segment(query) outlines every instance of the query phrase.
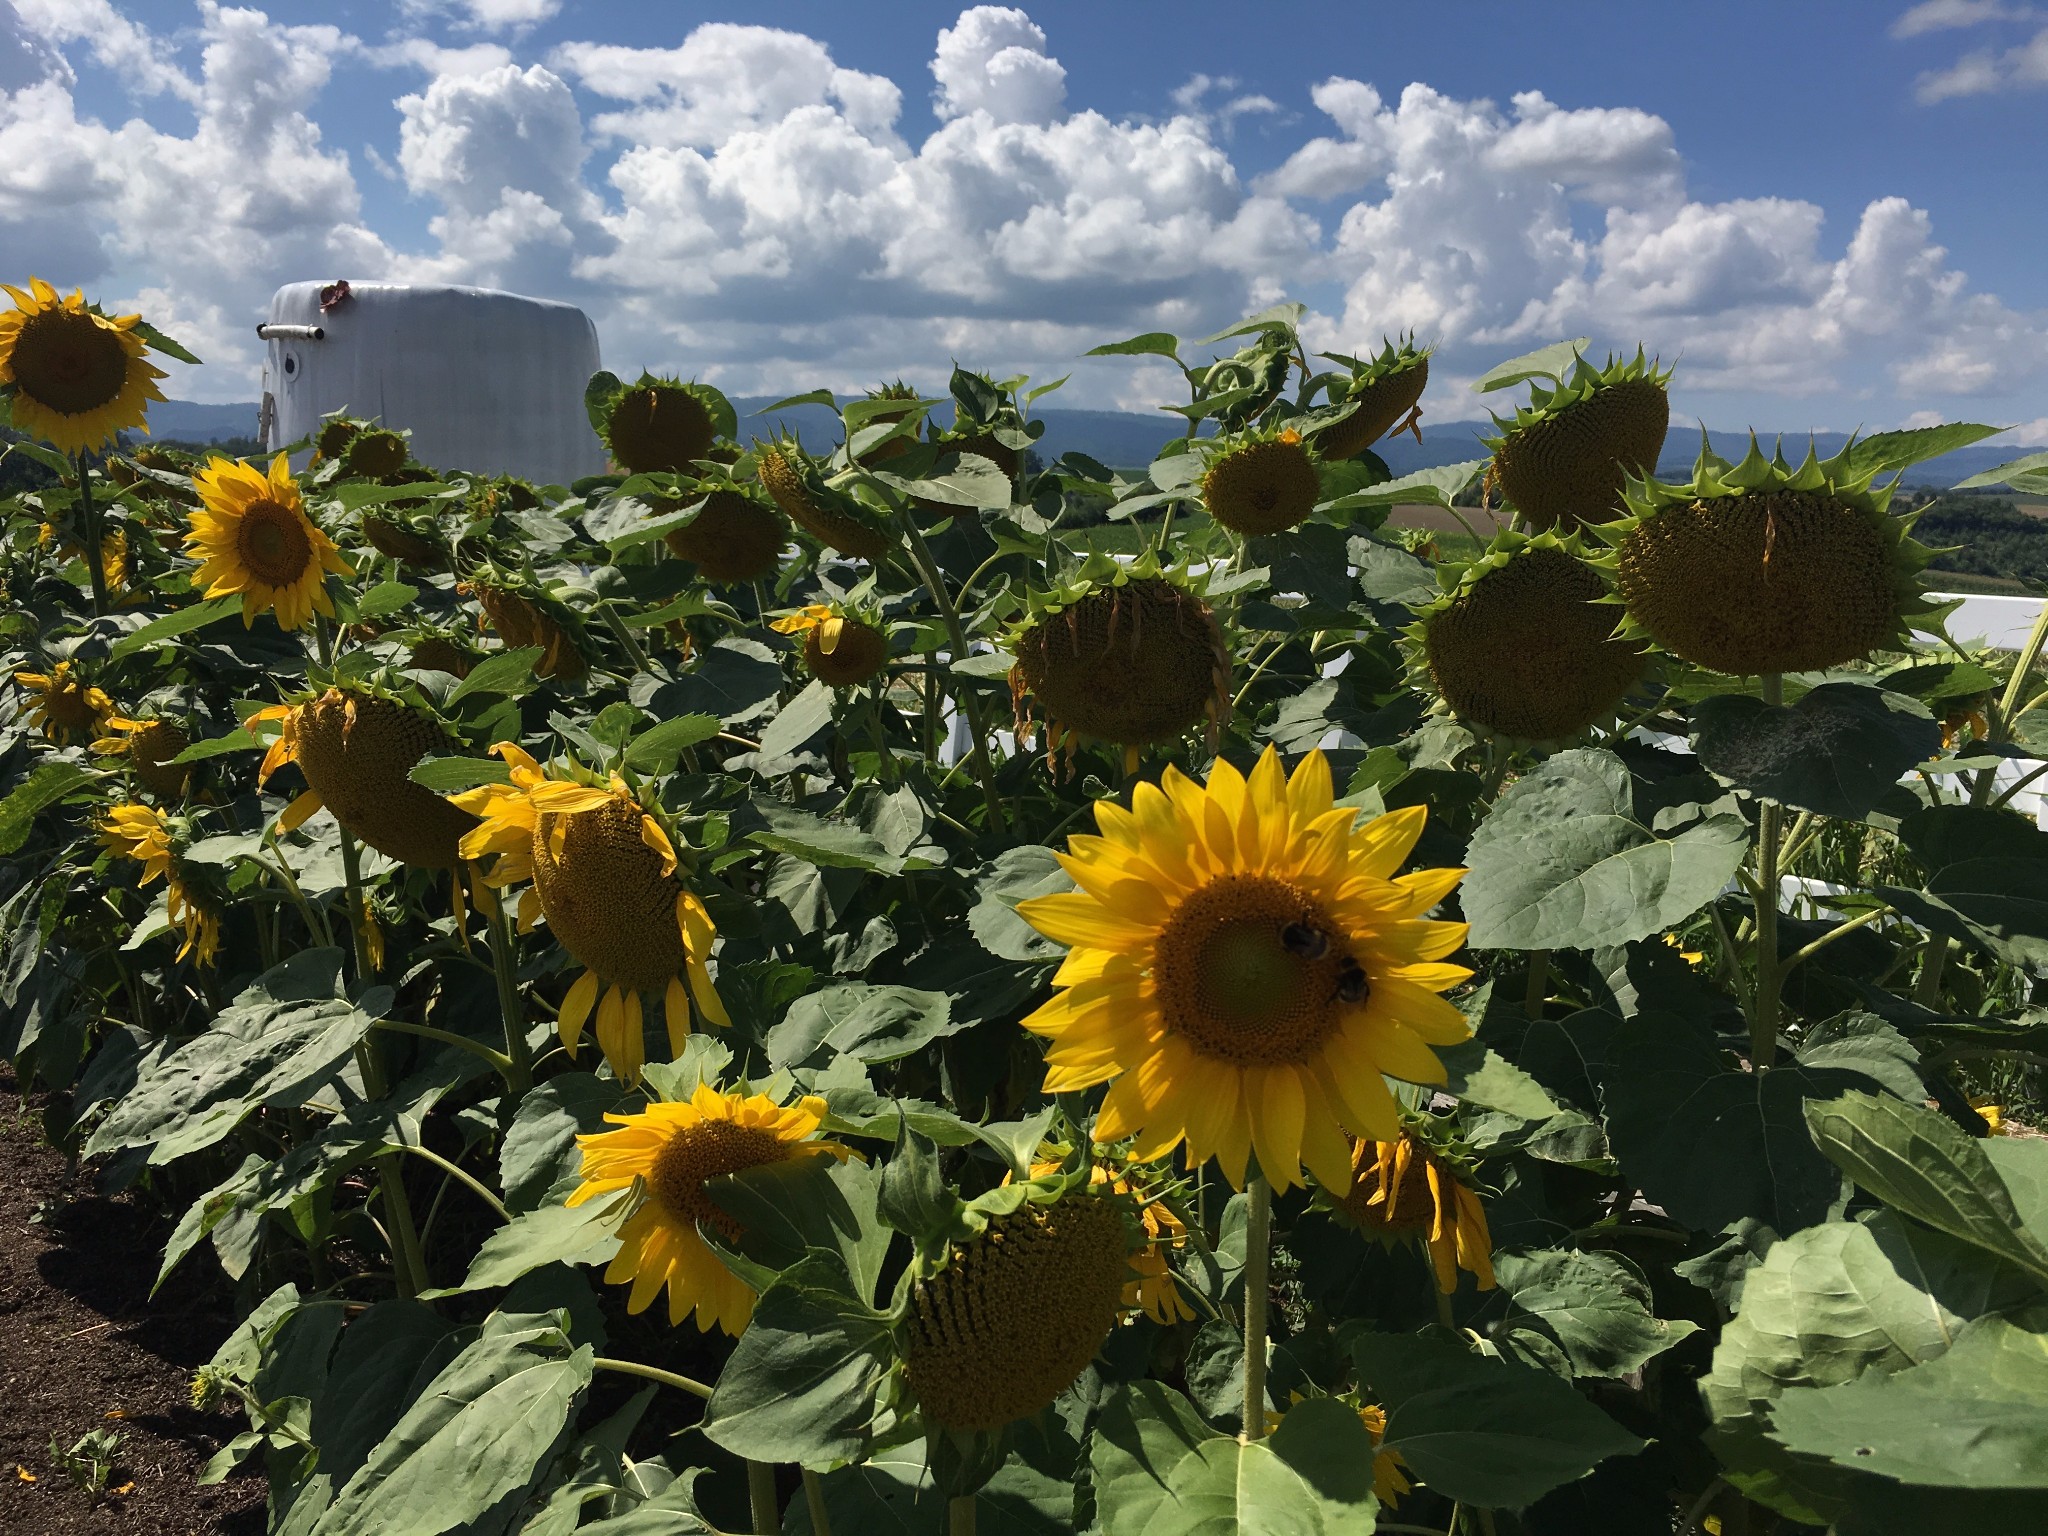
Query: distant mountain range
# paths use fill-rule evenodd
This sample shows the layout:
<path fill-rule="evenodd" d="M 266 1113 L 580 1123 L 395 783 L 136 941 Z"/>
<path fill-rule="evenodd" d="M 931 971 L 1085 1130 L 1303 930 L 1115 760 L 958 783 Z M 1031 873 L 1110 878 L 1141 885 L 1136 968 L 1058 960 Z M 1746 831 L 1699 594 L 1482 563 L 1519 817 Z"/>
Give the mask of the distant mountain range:
<path fill-rule="evenodd" d="M 1035 413 L 1047 426 L 1039 451 L 1047 463 L 1068 452 L 1081 452 L 1112 468 L 1141 469 L 1174 434 L 1174 417 L 1131 412 L 1047 408 Z M 1380 442 L 1377 450 L 1395 475 L 1486 456 L 1480 437 L 1493 431 L 1490 421 L 1424 423 L 1419 445 L 1411 434 Z M 256 403 L 206 404 L 170 400 L 151 406 L 152 431 L 157 438 L 209 442 L 255 435 L 258 410 Z M 811 445 L 821 450 L 838 440 L 836 417 L 820 405 L 791 407 L 768 416 L 759 414 L 778 397 L 733 397 L 743 438 L 767 437 L 779 424 L 797 432 Z M 1908 476 L 1913 485 L 1941 488 L 2037 449 L 1980 445 L 1954 451 L 1916 466 Z M 1667 477 L 1688 475 L 1700 447 L 1697 427 L 1673 428 L 1657 468 Z M 1739 459 L 1747 449 L 1747 433 L 1711 432 L 1713 451 L 1728 459 Z M 1847 433 L 1813 433 L 1814 448 L 1823 458 L 1839 450 L 1847 440 Z M 1787 458 L 1803 456 L 1808 435 L 1785 435 Z"/>

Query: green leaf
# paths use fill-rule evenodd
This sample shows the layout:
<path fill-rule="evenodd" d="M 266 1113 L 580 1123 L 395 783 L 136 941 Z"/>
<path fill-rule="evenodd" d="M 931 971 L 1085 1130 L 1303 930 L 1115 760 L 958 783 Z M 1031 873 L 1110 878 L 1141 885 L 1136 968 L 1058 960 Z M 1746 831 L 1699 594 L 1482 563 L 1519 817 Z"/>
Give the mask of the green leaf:
<path fill-rule="evenodd" d="M 446 704 L 451 707 L 468 697 L 489 695 L 518 698 L 535 686 L 534 666 L 543 654 L 543 647 L 535 646 L 502 651 L 489 656 L 477 664 L 449 695 Z"/>
<path fill-rule="evenodd" d="M 122 637 L 110 648 L 110 657 L 118 660 L 148 646 L 191 632 L 242 612 L 242 597 L 237 594 L 205 600 L 162 616 Z"/>
<path fill-rule="evenodd" d="M 1100 345 L 1088 350 L 1083 356 L 1142 355 L 1155 355 L 1174 359 L 1178 358 L 1178 338 L 1171 333 L 1151 332 L 1138 335 L 1122 341 Z"/>
<path fill-rule="evenodd" d="M 838 1255 L 857 1299 L 872 1300 L 878 1289 L 892 1235 L 877 1217 L 878 1190 L 886 1172 L 866 1163 L 821 1153 L 793 1157 L 705 1181 L 704 1189 L 713 1202 L 742 1223 L 741 1249 L 748 1257 L 779 1271 L 793 1267 L 814 1249 Z"/>
<path fill-rule="evenodd" d="M 625 765 L 638 773 L 655 776 L 671 771 L 683 751 L 715 737 L 722 727 L 718 717 L 708 714 L 690 714 L 663 721 L 634 737 L 626 749 Z"/>
<path fill-rule="evenodd" d="M 1670 839 L 1658 838 L 1634 814 L 1629 770 L 1612 752 L 1583 748 L 1557 754 L 1505 791 L 1471 840 L 1461 897 L 1474 948 L 1590 949 L 1628 943 L 1671 928 L 1719 894 L 1747 854 L 1750 830 L 1741 815 L 1711 814 Z"/>
<path fill-rule="evenodd" d="M 502 1498 L 530 1484 L 591 1378 L 593 1353 L 587 1348 L 570 1349 L 568 1340 L 554 1324 L 520 1327 L 535 1320 L 494 1313 L 478 1339 L 446 1366 L 341 1490 L 313 1530 L 313 1536 L 384 1536 L 398 1530 L 430 1536 L 468 1527 Z"/>
<path fill-rule="evenodd" d="M 1590 343 L 1590 339 L 1582 337 L 1549 345 L 1497 365 L 1482 375 L 1472 386 L 1473 392 L 1486 393 L 1513 386 L 1533 378 L 1546 378 L 1561 381 L 1573 372 L 1578 359 Z"/>
<path fill-rule="evenodd" d="M 309 1433 L 320 1448 L 319 1467 L 330 1479 L 346 1483 L 434 1377 L 459 1350 L 459 1337 L 449 1323 L 419 1301 L 392 1300 L 376 1303 L 343 1331 L 326 1375 L 311 1401 Z"/>
<path fill-rule="evenodd" d="M 191 763 L 240 752 L 262 750 L 264 744 L 244 729 L 239 727 L 221 736 L 203 739 L 188 746 L 171 759 L 172 763 Z"/>
<path fill-rule="evenodd" d="M 1956 483 L 1955 489 L 1970 489 L 2005 484 L 2018 491 L 2037 492 L 2048 490 L 2048 451 L 2028 455 L 1969 477 Z"/>
<path fill-rule="evenodd" d="M 1883 474 L 1901 470 L 2002 433 L 2006 428 L 1970 423 L 1951 423 L 1929 427 L 1882 433 L 1849 444 L 1847 468 L 1849 475 L 1868 473 Z"/>
<path fill-rule="evenodd" d="M 80 787 L 95 781 L 101 776 L 84 767 L 68 761 L 54 760 L 42 763 L 0 803 L 0 855 L 12 855 L 25 843 L 40 813 Z"/>
<path fill-rule="evenodd" d="M 418 596 L 418 589 L 402 581 L 385 580 L 364 593 L 357 603 L 357 614 L 363 618 L 379 617 L 403 608 Z"/>
<path fill-rule="evenodd" d="M 1455 500 L 1490 463 L 1487 458 L 1417 469 L 1403 476 L 1349 492 L 1319 504 L 1317 510 L 1328 515 L 1399 504 L 1427 503 L 1447 508 L 1454 506 Z"/>
<path fill-rule="evenodd" d="M 201 359 L 146 320 L 138 320 L 134 327 L 135 332 L 144 338 L 154 350 L 187 364 L 197 365 L 201 363 Z"/>
<path fill-rule="evenodd" d="M 1445 1090 L 1471 1105 L 1512 1115 L 1525 1120 L 1545 1120 L 1560 1113 L 1562 1108 L 1535 1078 L 1474 1038 L 1449 1047 L 1434 1048 L 1447 1073 Z"/>
<path fill-rule="evenodd" d="M 1337 1536 L 1370 1531 L 1376 1504 L 1372 1492 L 1373 1443 L 1355 1410 L 1330 1398 L 1314 1399 L 1292 1407 L 1273 1436 L 1250 1444 L 1213 1432 L 1183 1397 L 1157 1382 L 1141 1381 L 1122 1385 L 1101 1411 L 1089 1452 L 1103 1536 Z"/>
<path fill-rule="evenodd" d="M 848 822 L 822 817 L 762 794 L 754 796 L 753 807 L 769 824 L 768 830 L 748 833 L 747 841 L 820 867 L 860 869 L 892 874 L 902 870 L 904 862 L 873 835 Z"/>
<path fill-rule="evenodd" d="M 625 1201 L 617 1197 L 573 1207 L 549 1204 L 518 1215 L 489 1234 L 478 1249 L 461 1284 L 420 1292 L 426 1300 L 489 1288 L 507 1286 L 529 1272 L 554 1263 L 581 1265 L 607 1263 L 617 1251 Z"/>
<path fill-rule="evenodd" d="M 1830 683 L 1813 689 L 1789 707 L 1774 707 L 1747 695 L 1727 694 L 1702 699 L 1694 708 L 1693 746 L 1702 764 L 1722 779 L 1761 797 L 1843 820 L 1861 821 L 1891 792 L 1903 775 L 1941 750 L 1941 727 L 1924 704 L 1903 694 L 1859 683 Z"/>
<path fill-rule="evenodd" d="M 1709 1026 L 1695 1018 L 1649 1011 L 1625 1023 L 1601 1086 L 1611 1148 L 1624 1173 L 1675 1219 L 1697 1229 L 1716 1230 L 1742 1217 L 1756 1218 L 1784 1234 L 1821 1220 L 1840 1190 L 1840 1177 L 1815 1146 L 1806 1121 L 1808 1102 L 1874 1083 L 1893 1066 L 1894 1056 L 1872 1044 L 1874 1059 L 1822 1046 L 1815 1060 L 1783 1060 L 1763 1074 L 1744 1070 L 1728 1060 Z"/>
<path fill-rule="evenodd" d="M 774 764 L 786 759 L 833 721 L 835 691 L 822 680 L 814 679 L 793 699 L 778 707 L 761 735 L 759 756 L 765 764 Z"/>
<path fill-rule="evenodd" d="M 1385 1409 L 1388 1421 L 1381 1450 L 1398 1451 L 1415 1477 L 1445 1497 L 1489 1508 L 1526 1506 L 1556 1486 L 1573 1481 L 1610 1456 L 1631 1454 L 1644 1445 L 1549 1371 L 1476 1354 L 1460 1339 L 1445 1336 L 1363 1333 L 1350 1340 L 1364 1394 Z"/>
<path fill-rule="evenodd" d="M 511 782 L 509 765 L 499 758 L 480 758 L 456 756 L 422 758 L 407 774 L 411 781 L 439 794 L 452 794 L 488 784 L 507 784 Z"/>
<path fill-rule="evenodd" d="M 954 1032 L 948 995 L 905 986 L 848 982 L 831 986 L 797 999 L 762 1044 L 773 1062 L 791 1065 L 806 1063 L 823 1048 L 870 1063 L 892 1061 L 911 1054 L 932 1040 Z"/>
<path fill-rule="evenodd" d="M 839 1256 L 816 1251 L 777 1279 L 759 1298 L 751 1322 L 724 1367 L 700 1427 L 712 1441 L 736 1455 L 763 1462 L 791 1462 L 818 1467 L 861 1456 L 869 1444 L 879 1390 L 894 1359 L 889 1321 L 860 1300 Z"/>
<path fill-rule="evenodd" d="M 1501 1288 L 1513 1301 L 1513 1310 L 1494 1334 L 1510 1339 L 1531 1329 L 1563 1349 L 1575 1375 L 1609 1378 L 1624 1377 L 1699 1330 L 1693 1322 L 1664 1320 L 1655 1316 L 1651 1290 L 1641 1273 L 1625 1260 L 1609 1253 L 1550 1249 L 1529 1253 L 1503 1252 L 1494 1256 L 1494 1269 Z"/>
<path fill-rule="evenodd" d="M 1930 1362 L 1890 1374 L 1872 1372 L 1830 1388 L 1796 1388 L 1784 1392 L 1770 1408 L 1771 1438 L 1795 1453 L 1820 1457 L 1855 1472 L 1887 1476 L 1919 1486 L 1979 1490 L 2048 1488 L 2048 1337 L 2001 1317 L 1988 1317 L 1970 1326 L 1947 1352 Z"/>
<path fill-rule="evenodd" d="M 971 508 L 1000 508 L 1010 506 L 1014 490 L 1008 474 L 986 456 L 973 453 L 942 453 L 937 465 L 932 473 L 916 478 L 878 470 L 870 471 L 876 479 L 904 495 L 943 505 Z"/>
<path fill-rule="evenodd" d="M 621 1109 L 624 1091 L 617 1079 L 601 1078 L 589 1072 L 567 1072 L 550 1078 L 522 1096 L 510 1127 L 506 1129 L 499 1153 L 499 1176 L 507 1206 L 516 1211 L 534 1209 L 581 1163 L 575 1137 L 605 1129 L 604 1114 Z"/>
<path fill-rule="evenodd" d="M 340 950 L 321 948 L 302 951 L 258 977 L 217 1016 L 209 1030 L 151 1062 L 91 1135 L 87 1155 L 148 1144 L 150 1163 L 164 1163 L 219 1141 L 258 1106 L 297 1107 L 350 1062 L 355 1045 L 365 1037 L 392 994 L 381 987 L 363 995 L 360 1007 L 339 993 Z"/>
<path fill-rule="evenodd" d="M 1072 890 L 1073 882 L 1059 864 L 1053 850 L 1035 843 L 1006 850 L 992 860 L 975 879 L 976 902 L 968 914 L 968 929 L 984 947 L 999 958 L 1023 962 L 1043 962 L 1062 958 L 1066 947 L 1044 937 L 1014 910 L 1018 902 L 1037 896 Z"/>
<path fill-rule="evenodd" d="M 1877 886 L 1878 893 L 1918 923 L 1982 947 L 2011 964 L 2035 968 L 2048 964 L 2048 835 L 2028 819 L 2008 811 L 1969 805 L 1946 805 L 1918 811 L 1900 823 L 1900 837 L 1931 872 L 1922 889 Z"/>
<path fill-rule="evenodd" d="M 1806 1118 L 1818 1148 L 1860 1187 L 1892 1208 L 2013 1264 L 2048 1284 L 2048 1241 L 2025 1225 L 2003 1180 L 1979 1143 L 1941 1114 L 1885 1096 L 1853 1091 L 1836 1100 L 1806 1106 Z"/>
<path fill-rule="evenodd" d="M 835 395 L 829 390 L 820 389 L 779 400 L 763 407 L 752 414 L 765 415 L 775 411 L 806 405 L 816 405 L 837 411 L 838 405 Z"/>
<path fill-rule="evenodd" d="M 1287 301 L 1276 304 L 1248 317 L 1231 327 L 1200 339 L 1194 344 L 1204 346 L 1254 332 L 1285 331 L 1291 333 L 1299 324 L 1307 306 L 1295 301 Z"/>

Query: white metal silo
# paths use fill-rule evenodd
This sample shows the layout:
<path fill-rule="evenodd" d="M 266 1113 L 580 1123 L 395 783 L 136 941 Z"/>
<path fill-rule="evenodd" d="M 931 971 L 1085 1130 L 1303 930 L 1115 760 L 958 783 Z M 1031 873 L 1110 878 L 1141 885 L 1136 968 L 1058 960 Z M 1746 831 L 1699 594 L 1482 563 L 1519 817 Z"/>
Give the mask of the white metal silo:
<path fill-rule="evenodd" d="M 597 336 L 588 316 L 573 305 L 474 287 L 300 281 L 278 289 L 259 333 L 267 342 L 262 427 L 266 447 L 279 448 L 317 432 L 321 417 L 339 410 L 411 432 L 413 457 L 434 469 L 514 474 L 541 483 L 567 484 L 606 468 L 606 454 L 583 409 L 584 385 L 600 366 Z"/>

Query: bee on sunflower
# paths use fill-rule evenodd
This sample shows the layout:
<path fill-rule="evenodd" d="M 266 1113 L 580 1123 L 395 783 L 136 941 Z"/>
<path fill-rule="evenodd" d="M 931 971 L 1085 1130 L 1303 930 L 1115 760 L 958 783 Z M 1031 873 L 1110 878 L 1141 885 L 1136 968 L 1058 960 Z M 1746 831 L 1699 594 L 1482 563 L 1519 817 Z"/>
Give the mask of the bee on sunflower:
<path fill-rule="evenodd" d="M 155 382 L 167 375 L 145 359 L 154 334 L 143 331 L 139 314 L 111 317 L 101 314 L 76 288 L 68 298 L 41 278 L 31 277 L 28 291 L 0 283 L 15 307 L 0 315 L 0 396 L 6 397 L 15 427 L 70 455 L 99 451 L 125 430 L 147 431 L 147 406 L 165 399 Z"/>
<path fill-rule="evenodd" d="M 332 619 L 335 610 L 324 583 L 328 572 L 352 577 L 355 569 L 308 514 L 284 453 L 277 454 L 267 470 L 216 455 L 191 479 L 200 499 L 184 541 L 189 554 L 201 563 L 192 580 L 207 598 L 239 594 L 246 628 L 260 611 L 273 610 L 280 626 L 294 631 L 309 624 L 316 613 Z"/>
<path fill-rule="evenodd" d="M 1424 828 L 1425 809 L 1410 807 L 1361 823 L 1355 809 L 1335 806 L 1329 766 L 1319 751 L 1306 755 L 1289 778 L 1270 746 L 1249 777 L 1219 758 L 1204 787 L 1169 766 L 1160 785 L 1139 784 L 1129 810 L 1106 799 L 1094 804 L 1099 836 L 1074 836 L 1060 862 L 1081 889 L 1019 902 L 1019 915 L 1070 951 L 1053 980 L 1058 993 L 1022 1022 L 1048 1040 L 1046 1091 L 1057 1093 L 1110 1084 L 1092 1132 L 1099 1143 L 1135 1138 L 1131 1157 L 1151 1163 L 1185 1141 L 1192 1165 L 1216 1156 L 1228 1180 L 1243 1188 L 1250 1156 L 1276 1190 L 1302 1183 L 1302 1163 L 1327 1187 L 1350 1187 L 1351 1136 L 1387 1140 L 1399 1134 L 1400 1110 L 1381 1074 L 1425 1084 L 1447 1080 L 1434 1050 L 1470 1037 L 1467 1019 L 1440 995 L 1472 974 L 1444 960 L 1463 942 L 1467 924 L 1425 919 L 1464 876 L 1459 868 L 1398 873 Z"/>
<path fill-rule="evenodd" d="M 108 853 L 143 864 L 140 885 L 146 886 L 161 878 L 167 880 L 167 911 L 171 924 L 182 932 L 184 941 L 176 956 L 180 961 L 193 954 L 199 966 L 212 966 L 220 944 L 220 918 L 211 903 L 197 898 L 189 882 L 182 877 L 176 850 L 178 826 L 153 807 L 133 802 L 113 806 L 98 826 L 101 843 Z"/>
<path fill-rule="evenodd" d="M 700 1332 L 718 1328 L 736 1338 L 750 1322 L 755 1299 L 754 1290 L 726 1267 L 699 1232 L 700 1223 L 709 1225 L 728 1244 L 743 1237 L 742 1223 L 710 1200 L 703 1185 L 713 1178 L 798 1157 L 828 1156 L 843 1160 L 857 1155 L 837 1142 L 815 1138 L 827 1111 L 824 1099 L 807 1096 L 786 1107 L 765 1095 L 722 1092 L 701 1082 L 686 1102 L 653 1102 L 642 1112 L 604 1116 L 617 1129 L 577 1136 L 582 1155 L 581 1181 L 566 1203 L 572 1207 L 632 1189 L 632 1207 L 620 1234 L 621 1246 L 603 1274 L 607 1284 L 632 1283 L 627 1312 L 642 1313 L 665 1287 L 671 1326 L 693 1313 Z"/>
<path fill-rule="evenodd" d="M 115 715 L 115 706 L 104 690 L 77 677 L 69 660 L 56 662 L 48 673 L 16 671 L 13 681 L 26 692 L 25 715 L 53 743 L 63 747 L 79 736 L 95 737 Z"/>
<path fill-rule="evenodd" d="M 597 784 L 589 777 L 555 777 L 517 744 L 502 741 L 490 749 L 510 766 L 510 784 L 490 784 L 449 797 L 454 805 L 480 821 L 459 843 L 463 859 L 496 857 L 484 880 L 494 889 L 531 881 L 517 909 L 522 933 L 541 917 L 584 971 L 570 988 L 559 1013 L 559 1035 L 573 1060 L 586 1024 L 595 1011 L 598 1042 L 607 1061 L 628 1083 L 638 1081 L 644 1058 L 642 993 L 662 995 L 671 1050 L 678 1053 L 691 1029 L 691 1001 L 710 1023 L 725 1028 L 731 1021 L 713 985 L 707 964 L 716 932 L 702 901 L 678 876 L 679 859 L 669 831 L 619 774 Z"/>

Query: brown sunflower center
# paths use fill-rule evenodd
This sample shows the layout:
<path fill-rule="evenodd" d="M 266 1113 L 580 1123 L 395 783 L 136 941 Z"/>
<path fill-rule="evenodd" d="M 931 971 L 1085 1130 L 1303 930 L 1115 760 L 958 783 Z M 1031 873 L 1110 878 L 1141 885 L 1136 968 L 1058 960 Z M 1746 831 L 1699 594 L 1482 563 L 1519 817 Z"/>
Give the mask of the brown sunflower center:
<path fill-rule="evenodd" d="M 1381 1201 L 1370 1203 L 1382 1187 L 1383 1178 L 1369 1159 L 1360 1170 L 1352 1188 L 1343 1201 L 1347 1213 L 1364 1228 L 1398 1234 L 1410 1234 L 1429 1230 L 1435 1224 L 1436 1202 L 1427 1177 L 1431 1154 L 1416 1146 L 1398 1181 Z"/>
<path fill-rule="evenodd" d="M 679 1129 L 663 1146 L 654 1159 L 648 1178 L 650 1190 L 666 1212 L 682 1223 L 709 1222 L 726 1241 L 736 1241 L 743 1230 L 738 1220 L 715 1204 L 702 1188 L 708 1179 L 784 1160 L 790 1155 L 790 1145 L 768 1130 L 724 1121 L 705 1121 Z"/>
<path fill-rule="evenodd" d="M 48 309 L 26 320 L 17 339 L 11 364 L 21 391 L 52 410 L 68 415 L 84 414 L 114 403 L 127 382 L 128 355 L 117 334 L 96 322 L 91 315 Z"/>
<path fill-rule="evenodd" d="M 72 731 L 83 730 L 96 726 L 100 716 L 89 689 L 82 685 L 67 684 L 50 688 L 44 699 L 47 716 L 51 725 Z"/>
<path fill-rule="evenodd" d="M 1365 1001 L 1366 976 L 1321 904 L 1292 882 L 1262 874 L 1218 877 L 1180 904 L 1155 942 L 1152 973 L 1166 1023 L 1205 1055 L 1244 1067 L 1305 1061 L 1338 1024 L 1345 1009 Z"/>
<path fill-rule="evenodd" d="M 266 497 L 251 502 L 243 512 L 237 535 L 237 549 L 242 563 L 258 580 L 272 587 L 292 586 L 304 576 L 313 559 L 312 545 L 301 516 L 294 510 Z"/>
<path fill-rule="evenodd" d="M 535 885 L 551 930 L 576 960 L 597 973 L 603 983 L 659 994 L 683 966 L 685 957 L 676 915 L 677 881 L 662 872 L 662 858 L 642 840 L 640 806 L 615 796 L 602 805 L 585 811 L 539 813 L 532 845 Z"/>

